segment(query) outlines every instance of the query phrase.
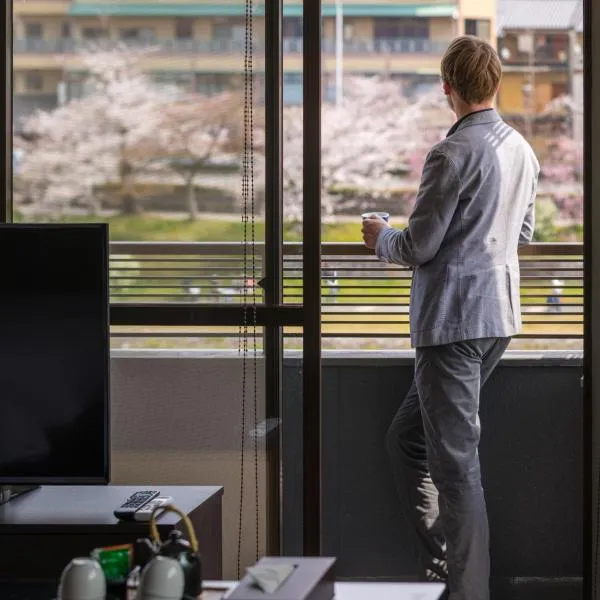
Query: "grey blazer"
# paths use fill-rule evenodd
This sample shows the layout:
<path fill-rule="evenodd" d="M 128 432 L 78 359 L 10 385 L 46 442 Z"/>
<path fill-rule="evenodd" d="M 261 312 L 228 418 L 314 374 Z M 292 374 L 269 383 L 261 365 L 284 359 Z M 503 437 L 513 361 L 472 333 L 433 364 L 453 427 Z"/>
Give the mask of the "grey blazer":
<path fill-rule="evenodd" d="M 426 160 L 414 210 L 404 230 L 386 229 L 379 236 L 376 246 L 377 257 L 385 261 L 414 267 L 410 304 L 411 342 L 416 347 L 441 345 L 471 339 L 512 336 L 520 332 L 521 324 L 518 247 L 531 241 L 534 229 L 534 211 L 539 165 L 532 149 L 522 136 L 504 122 L 494 109 L 474 113 L 466 117 L 453 128 L 447 137 L 432 149 Z"/>

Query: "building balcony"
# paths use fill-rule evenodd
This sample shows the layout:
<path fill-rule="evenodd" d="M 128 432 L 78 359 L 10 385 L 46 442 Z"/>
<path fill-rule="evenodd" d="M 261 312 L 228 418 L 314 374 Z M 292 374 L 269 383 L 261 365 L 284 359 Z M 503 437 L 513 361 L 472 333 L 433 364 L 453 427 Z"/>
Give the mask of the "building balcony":
<path fill-rule="evenodd" d="M 418 38 L 413 39 L 405 38 L 377 38 L 379 39 L 361 40 L 346 40 L 343 47 L 344 53 L 368 55 L 373 54 L 379 55 L 394 54 L 425 54 L 442 55 L 448 46 L 450 40 L 433 40 Z M 302 52 L 302 39 L 286 39 L 284 42 L 284 49 L 288 52 Z M 335 40 L 323 40 L 323 51 L 330 54 L 336 52 L 336 45 Z M 286 43 L 288 46 L 286 50 Z"/>
<path fill-rule="evenodd" d="M 181 40 L 173 39 L 158 41 L 79 40 L 67 39 L 62 40 L 18 39 L 14 41 L 14 70 L 53 70 L 82 68 L 81 52 L 88 50 L 124 48 L 154 50 L 142 59 L 143 68 L 153 71 L 241 72 L 243 65 L 244 42 L 228 40 Z M 375 73 L 438 74 L 440 57 L 447 45 L 447 41 L 439 41 L 415 39 L 346 41 L 344 48 L 344 68 L 347 73 Z M 301 38 L 288 38 L 283 41 L 286 71 L 301 73 L 303 68 L 302 43 Z M 336 67 L 335 41 L 327 39 L 323 41 L 323 72 L 333 72 Z M 264 69 L 265 44 L 259 40 L 254 46 L 256 70 Z"/>
<path fill-rule="evenodd" d="M 192 40 L 176 39 L 154 40 L 114 40 L 38 39 L 21 39 L 14 40 L 13 48 L 16 55 L 27 54 L 61 55 L 82 52 L 89 50 L 112 50 L 118 48 L 145 49 L 154 49 L 158 52 L 170 54 L 189 54 L 210 55 L 231 54 L 240 55 L 244 52 L 245 44 L 243 40 Z M 344 44 L 344 52 L 349 54 L 370 55 L 428 54 L 441 55 L 445 50 L 449 42 L 445 40 L 411 39 L 398 39 L 347 40 Z M 302 50 L 302 38 L 287 38 L 282 41 L 285 54 L 300 54 Z M 323 43 L 323 52 L 330 54 L 335 53 L 336 47 L 335 40 L 325 39 Z M 253 46 L 256 53 L 264 53 L 265 49 L 264 43 L 258 42 Z"/>
<path fill-rule="evenodd" d="M 499 52 L 503 60 L 504 66 L 525 68 L 538 67 L 547 67 L 555 69 L 567 69 L 569 64 L 569 48 L 563 40 L 551 40 L 547 43 L 537 45 L 535 49 L 531 52 L 527 52 L 519 49 L 515 40 L 510 38 L 503 40 L 499 40 Z M 581 59 L 580 55 L 572 57 L 579 63 Z"/>
<path fill-rule="evenodd" d="M 509 351 L 483 390 L 481 411 L 482 439 L 480 450 L 492 541 L 492 600 L 573 600 L 582 598 L 583 547 L 583 455 L 581 437 L 583 422 L 581 388 L 582 354 L 568 351 L 523 353 Z M 151 481 L 165 484 L 224 485 L 224 577 L 235 578 L 236 569 L 237 507 L 239 483 L 239 417 L 242 359 L 236 350 L 184 350 L 148 348 L 144 350 L 124 349 L 112 351 L 112 484 Z M 417 575 L 417 562 L 411 528 L 393 488 L 384 442 L 386 430 L 410 385 L 415 359 L 409 351 L 323 351 L 323 553 L 337 557 L 336 574 L 341 579 L 410 580 Z M 282 445 L 283 467 L 283 553 L 296 557 L 302 538 L 302 475 L 301 471 L 302 363 L 300 352 L 285 351 L 283 368 Z M 259 429 L 277 431 L 277 424 L 263 422 Z M 259 406 L 265 392 L 259 375 Z M 263 372 L 263 356 L 258 354 L 259 374 Z"/>

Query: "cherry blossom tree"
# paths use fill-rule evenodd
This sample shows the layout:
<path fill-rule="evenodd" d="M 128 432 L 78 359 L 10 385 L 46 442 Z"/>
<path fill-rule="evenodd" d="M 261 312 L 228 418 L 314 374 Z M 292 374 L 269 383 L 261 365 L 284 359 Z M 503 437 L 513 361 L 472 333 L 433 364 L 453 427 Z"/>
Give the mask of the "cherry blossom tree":
<path fill-rule="evenodd" d="M 354 77 L 346 80 L 344 101 L 340 105 L 324 104 L 322 116 L 322 197 L 324 214 L 329 217 L 339 210 L 341 201 L 346 206 L 354 204 L 358 209 L 360 196 L 381 197 L 390 196 L 393 186 L 401 178 L 414 180 L 418 177 L 427 149 L 440 139 L 452 122 L 452 117 L 441 92 L 436 90 L 412 99 L 407 98 L 398 82 L 383 79 Z M 284 150 L 283 173 L 285 214 L 287 219 L 300 221 L 302 213 L 302 136 L 303 116 L 301 107 L 288 107 L 284 113 Z"/>
<path fill-rule="evenodd" d="M 15 198 L 22 204 L 33 204 L 36 208 L 56 215 L 61 213 L 65 207 L 75 201 L 88 205 L 95 210 L 93 188 L 98 181 L 98 167 L 90 157 L 86 148 L 87 140 L 82 134 L 89 125 L 89 115 L 84 102 L 76 100 L 64 107 L 59 108 L 51 113 L 38 112 L 27 121 L 25 139 L 19 141 L 20 159 L 15 181 Z"/>
<path fill-rule="evenodd" d="M 241 97 L 233 91 L 210 98 L 197 95 L 184 96 L 174 90 L 154 85 L 140 67 L 141 53 L 116 50 L 84 54 L 82 61 L 87 72 L 86 95 L 49 113 L 38 113 L 25 124 L 27 142 L 20 170 L 20 196 L 41 204 L 53 202 L 66 206 L 76 200 L 96 209 L 95 194 L 100 187 L 109 185 L 116 189 L 122 213 L 134 213 L 140 211 L 139 196 L 145 191 L 140 185 L 148 175 L 167 174 L 181 176 L 186 184 L 190 218 L 197 218 L 195 184 L 199 173 L 212 164 L 225 161 L 239 164 L 244 135 Z M 436 91 L 408 100 L 398 82 L 369 78 L 349 78 L 346 83 L 345 97 L 342 105 L 323 105 L 323 203 L 325 216 L 331 216 L 343 205 L 354 208 L 359 206 L 361 196 L 373 198 L 391 196 L 394 186 L 401 180 L 414 182 L 418 177 L 427 149 L 442 136 L 452 120 L 441 93 Z M 284 161 L 283 168 L 286 220 L 300 220 L 302 192 L 302 108 L 286 107 L 284 114 Z M 260 118 L 254 133 L 256 181 L 261 181 L 264 164 Z"/>
<path fill-rule="evenodd" d="M 119 197 L 121 212 L 131 215 L 140 211 L 140 198 L 148 192 L 148 185 L 159 176 L 163 181 L 181 177 L 186 185 L 190 219 L 196 219 L 198 213 L 195 191 L 196 178 L 207 167 L 224 163 L 238 168 L 243 147 L 243 104 L 241 94 L 235 90 L 211 97 L 184 93 L 178 89 L 155 85 L 142 70 L 140 61 L 145 52 L 118 49 L 110 52 L 94 52 L 83 54 L 82 61 L 87 74 L 84 97 L 48 113 L 39 112 L 25 123 L 25 159 L 21 165 L 19 197 L 57 211 L 56 204 L 66 207 L 74 201 L 87 203 L 90 208 L 96 208 L 99 189 L 108 188 Z M 257 155 L 255 164 L 257 181 L 261 176 L 260 118 L 254 138 Z"/>
<path fill-rule="evenodd" d="M 26 142 L 23 161 L 20 166 L 20 181 L 24 198 L 40 202 L 67 203 L 75 199 L 93 201 L 95 189 L 107 183 L 115 187 L 123 213 L 139 212 L 139 188 L 136 175 L 149 169 L 156 154 L 156 128 L 159 122 L 159 108 L 172 98 L 173 90 L 156 87 L 140 67 L 141 52 L 116 50 L 108 52 L 90 52 L 82 55 L 82 64 L 87 73 L 84 98 L 73 100 L 49 113 L 37 112 L 24 125 Z"/>
<path fill-rule="evenodd" d="M 243 107 L 241 95 L 234 92 L 227 92 L 210 97 L 195 95 L 164 105 L 157 128 L 158 154 L 159 162 L 172 172 L 182 177 L 186 187 L 189 218 L 196 221 L 198 214 L 198 207 L 196 199 L 196 179 L 207 167 L 223 164 L 236 164 L 243 148 Z"/>
<path fill-rule="evenodd" d="M 552 114 L 563 119 L 562 133 L 548 142 L 547 154 L 541 161 L 540 185 L 547 194 L 551 196 L 558 209 L 561 219 L 581 222 L 583 218 L 583 140 L 573 134 L 573 123 L 579 112 L 583 110 L 570 96 L 563 96 L 550 103 L 545 110 L 545 114 Z"/>
<path fill-rule="evenodd" d="M 84 67 L 88 73 L 87 85 L 91 94 L 84 100 L 94 117 L 90 121 L 88 135 L 92 138 L 90 153 L 97 156 L 107 175 L 106 180 L 115 182 L 121 202 L 122 212 L 130 214 L 140 211 L 136 174 L 148 170 L 156 150 L 156 129 L 159 123 L 159 107 L 171 98 L 176 90 L 154 85 L 147 74 L 142 71 L 140 62 L 144 52 L 116 50 L 111 52 L 95 52 L 84 55 Z"/>

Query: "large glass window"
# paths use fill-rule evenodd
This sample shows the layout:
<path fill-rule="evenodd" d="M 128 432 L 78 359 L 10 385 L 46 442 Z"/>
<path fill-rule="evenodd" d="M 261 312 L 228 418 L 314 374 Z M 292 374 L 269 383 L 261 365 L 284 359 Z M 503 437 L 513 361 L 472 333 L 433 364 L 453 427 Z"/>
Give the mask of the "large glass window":
<path fill-rule="evenodd" d="M 110 275 L 112 311 L 134 305 L 158 307 L 151 323 L 134 317 L 111 326 L 113 358 L 113 483 L 214 484 L 224 485 L 224 577 L 238 577 L 238 542 L 242 570 L 268 551 L 265 541 L 278 512 L 266 488 L 278 485 L 277 465 L 271 466 L 267 450 L 279 422 L 267 422 L 264 344 L 266 332 L 255 320 L 255 305 L 263 304 L 265 222 L 264 103 L 255 84 L 244 89 L 244 66 L 253 67 L 248 81 L 256 81 L 264 72 L 264 5 L 253 19 L 254 56 L 245 55 L 246 23 L 242 4 L 235 16 L 224 6 L 223 15 L 196 17 L 198 3 L 161 3 L 173 12 L 158 17 L 151 2 L 126 5 L 136 15 L 124 15 L 120 3 L 107 3 L 99 15 L 82 3 L 62 3 L 37 7 L 36 21 L 14 29 L 14 219 L 21 222 L 108 222 L 111 242 Z M 160 324 L 160 308 L 184 304 L 199 317 L 194 323 Z M 15 23 L 31 10 L 30 2 L 14 1 Z M 129 429 L 127 415 L 134 405 L 141 407 L 134 429 Z M 238 325 L 226 319 L 246 305 L 245 320 Z M 43 38 L 44 55 L 21 41 Z M 161 428 L 160 443 L 153 433 Z M 57 26 L 57 15 L 66 26 Z"/>
<path fill-rule="evenodd" d="M 557 577 L 559 565 L 574 576 L 572 597 L 580 597 L 581 554 L 567 532 L 581 530 L 581 402 L 580 387 L 583 324 L 582 171 L 582 35 L 576 1 L 565 7 L 564 20 L 538 10 L 536 1 L 458 3 L 443 17 L 394 16 L 411 10 L 409 3 L 374 3 L 371 16 L 366 2 L 359 7 L 365 16 L 354 17 L 354 3 L 343 2 L 343 22 L 336 25 L 332 3 L 325 3 L 323 76 L 335 85 L 335 103 L 322 96 L 322 166 L 323 247 L 322 264 L 323 434 L 323 521 L 325 552 L 338 557 L 338 577 L 398 579 L 413 578 L 418 571 L 417 552 L 403 507 L 407 491 L 397 496 L 386 450 L 386 432 L 411 385 L 415 364 L 409 340 L 409 311 L 412 270 L 378 261 L 361 243 L 360 213 L 374 210 L 389 212 L 394 227 L 404 228 L 415 203 L 424 161 L 431 146 L 445 137 L 454 120 L 439 83 L 440 61 L 451 39 L 462 32 L 484 38 L 500 49 L 504 77 L 497 107 L 502 117 L 526 136 L 541 162 L 535 243 L 521 252 L 521 294 L 523 333 L 512 341 L 506 359 L 481 391 L 481 453 L 492 540 L 492 594 L 501 598 L 520 595 L 505 578 L 507 573 L 543 570 Z M 570 549 L 558 558 L 538 545 L 543 533 L 552 527 Z M 290 200 L 295 192 L 292 153 L 294 110 L 289 107 L 287 194 Z M 546 431 L 563 439 L 573 461 L 542 442 Z M 349 24 L 354 28 L 352 44 L 333 44 Z M 416 10 L 442 10 L 441 4 L 420 2 Z M 561 489 L 552 500 L 539 493 L 537 484 L 546 490 Z M 543 59 L 549 47 L 567 62 Z M 565 58 L 556 39 L 559 35 L 569 41 Z M 541 416 L 552 412 L 554 424 L 546 429 Z M 300 283 L 289 281 L 290 296 Z M 518 479 L 519 494 L 508 492 Z M 544 468 L 550 459 L 557 470 Z M 575 512 L 558 508 L 576 505 Z M 407 451 L 404 437 L 397 444 Z M 522 549 L 531 541 L 531 553 Z"/>
<path fill-rule="evenodd" d="M 236 15 L 195 16 L 195 8 L 176 4 L 171 14 L 157 17 L 150 3 L 136 10 L 136 18 L 109 7 L 99 15 L 81 8 L 81 14 L 65 2 L 61 28 L 54 13 L 42 13 L 15 30 L 15 147 L 20 156 L 15 174 L 15 216 L 22 221 L 102 220 L 109 223 L 115 258 L 113 297 L 116 302 L 195 302 L 239 305 L 248 281 L 243 281 L 239 245 L 245 235 L 260 245 L 264 240 L 264 96 L 257 82 L 244 97 L 244 54 L 246 27 L 243 6 Z M 115 331 L 114 347 L 173 346 L 213 347 L 215 336 L 167 336 L 162 333 L 153 340 L 130 329 L 131 337 Z M 165 254 L 165 265 L 153 270 L 157 262 L 143 259 L 156 245 L 166 242 L 190 243 L 198 262 L 207 262 L 192 278 L 184 267 L 186 260 Z M 252 188 L 255 225 L 243 221 L 245 186 L 243 152 L 248 143 L 254 144 L 255 158 Z M 263 76 L 264 18 L 262 14 L 254 18 L 253 82 Z M 257 254 L 256 272 L 249 292 L 262 300 L 260 258 Z M 41 38 L 46 35 L 43 57 L 18 37 Z M 140 256 L 124 253 L 121 245 L 131 242 L 146 244 Z M 28 3 L 16 1 L 14 15 L 18 23 L 28 15 Z M 219 341 L 218 346 L 236 348 L 237 341 L 229 333 Z M 209 247 L 216 242 L 223 245 L 223 255 L 215 258 Z M 245 118 L 252 134 L 245 132 Z"/>
<path fill-rule="evenodd" d="M 226 486 L 225 577 L 236 577 L 237 520 L 243 471 L 242 565 L 253 563 L 257 523 L 260 553 L 265 552 L 270 517 L 262 502 L 279 488 L 279 467 L 269 450 L 282 422 L 290 426 L 284 436 L 284 523 L 288 553 L 301 552 L 302 421 L 305 332 L 297 322 L 285 327 L 284 404 L 282 416 L 271 406 L 273 381 L 266 377 L 274 329 L 252 324 L 267 298 L 273 265 L 266 249 L 275 183 L 267 180 L 267 141 L 271 133 L 266 108 L 275 96 L 267 87 L 268 54 L 264 3 L 254 3 L 252 60 L 244 54 L 247 25 L 241 3 L 163 2 L 107 3 L 101 14 L 80 14 L 65 2 L 58 28 L 56 14 L 31 15 L 26 1 L 15 0 L 14 81 L 14 215 L 19 222 L 106 221 L 111 233 L 111 297 L 114 308 L 185 308 L 178 324 L 133 320 L 112 327 L 117 411 L 115 482 L 222 483 Z M 567 362 L 582 349 L 583 313 L 582 219 L 583 30 L 575 13 L 549 30 L 510 20 L 493 3 L 461 4 L 460 11 L 433 1 L 427 6 L 415 3 L 323 2 L 322 161 L 322 199 L 321 345 L 324 353 L 324 522 L 326 551 L 340 555 L 340 576 L 412 577 L 413 558 L 404 545 L 390 542 L 390 531 L 407 529 L 395 519 L 390 481 L 384 470 L 384 430 L 413 369 L 408 327 L 411 270 L 377 261 L 361 242 L 361 213 L 374 210 L 390 212 L 392 225 L 404 228 L 414 203 L 427 150 L 444 137 L 454 120 L 439 86 L 439 62 L 450 39 L 461 30 L 496 43 L 505 69 L 497 107 L 503 118 L 521 132 L 533 146 L 541 163 L 535 244 L 521 254 L 524 333 L 513 341 L 510 350 L 546 352 Z M 302 244 L 308 224 L 303 223 L 304 141 L 303 19 L 297 2 L 285 0 L 283 24 L 283 154 L 282 159 L 283 213 L 283 301 L 287 310 L 301 304 L 306 287 Z M 528 386 L 534 372 L 513 370 L 498 401 L 520 389 L 524 402 L 506 405 L 516 426 L 511 448 L 525 457 L 537 425 L 527 408 L 539 392 Z M 569 382 L 547 385 L 549 410 L 558 403 L 555 393 L 579 399 Z M 134 429 L 126 419 L 128 402 L 144 415 Z M 230 314 L 246 305 L 241 331 Z M 521 482 L 529 484 L 531 463 L 524 462 Z M 553 439 L 558 413 L 543 440 Z M 165 432 L 162 428 L 171 417 L 176 423 Z M 560 377 L 564 362 L 551 375 Z M 243 73 L 251 61 L 253 74 Z"/>
<path fill-rule="evenodd" d="M 43 39 L 43 26 L 41 23 L 33 22 L 29 22 L 25 24 L 25 32 L 26 38 L 31 39 Z"/>

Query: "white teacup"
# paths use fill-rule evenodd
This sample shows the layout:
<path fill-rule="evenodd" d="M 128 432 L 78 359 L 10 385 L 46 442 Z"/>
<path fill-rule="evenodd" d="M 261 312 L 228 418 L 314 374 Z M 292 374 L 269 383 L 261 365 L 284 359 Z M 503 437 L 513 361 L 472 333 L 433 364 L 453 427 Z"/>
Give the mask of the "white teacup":
<path fill-rule="evenodd" d="M 61 576 L 58 591 L 58 600 L 104 600 L 106 595 L 106 581 L 105 576 L 100 565 L 96 560 L 90 558 L 83 557 L 73 559 L 64 569 Z"/>
<path fill-rule="evenodd" d="M 174 559 L 162 556 L 155 556 L 144 568 L 141 575 L 137 596 L 137 600 L 179 600 L 182 598 L 185 584 L 183 571 L 181 565 Z"/>

